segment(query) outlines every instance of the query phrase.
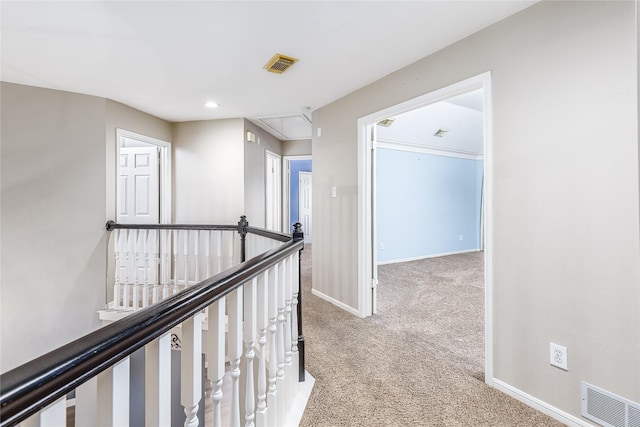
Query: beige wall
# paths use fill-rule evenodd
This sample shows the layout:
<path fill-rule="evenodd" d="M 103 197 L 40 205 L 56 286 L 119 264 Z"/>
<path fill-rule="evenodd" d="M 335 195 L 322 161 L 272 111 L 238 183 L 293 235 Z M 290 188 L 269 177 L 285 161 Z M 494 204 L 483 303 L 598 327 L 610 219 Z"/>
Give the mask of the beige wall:
<path fill-rule="evenodd" d="M 637 43 L 634 2 L 541 2 L 522 12 L 314 112 L 314 136 L 319 126 L 323 136 L 313 138 L 314 174 L 314 235 L 313 288 L 355 309 L 357 302 L 357 118 L 487 71 L 492 71 L 494 143 L 493 196 L 494 336 L 495 378 L 578 417 L 580 413 L 580 380 L 584 380 L 636 401 L 640 401 L 640 276 L 639 208 Z M 549 366 L 549 341 L 568 346 L 569 372 Z M 337 186 L 338 197 L 331 199 L 331 186 Z"/>
<path fill-rule="evenodd" d="M 6 83 L 2 83 L 2 294 L 2 372 L 95 329 L 99 324 L 96 311 L 103 308 L 112 292 L 113 274 L 107 260 L 111 254 L 109 235 L 104 229 L 105 221 L 115 219 L 116 153 L 116 127 L 167 141 L 171 141 L 172 127 L 170 123 L 111 100 L 71 93 Z"/>
<path fill-rule="evenodd" d="M 244 212 L 244 119 L 231 119 L 174 123 L 173 144 L 173 158 L 174 164 L 173 177 L 174 187 L 173 202 L 174 206 L 173 217 L 175 223 L 226 224 L 235 224 Z"/>
<path fill-rule="evenodd" d="M 303 140 L 287 140 L 282 142 L 283 152 L 282 151 L 283 156 L 312 155 L 312 139 L 305 139 Z"/>
<path fill-rule="evenodd" d="M 250 131 L 256 134 L 256 143 L 248 143 L 244 137 L 244 177 L 245 181 L 244 188 L 244 211 L 250 224 L 254 226 L 264 228 L 266 223 L 265 187 L 266 189 L 265 178 L 266 150 L 279 155 L 282 153 L 282 145 L 281 141 L 259 127 L 247 120 L 244 120 L 245 132 Z"/>
<path fill-rule="evenodd" d="M 5 371 L 83 335 L 99 326 L 96 310 L 104 308 L 107 235 L 105 228 L 105 100 L 101 98 L 7 83 L 1 83 L 1 200 L 1 249 L 0 306 L 1 338 L 0 371 Z"/>

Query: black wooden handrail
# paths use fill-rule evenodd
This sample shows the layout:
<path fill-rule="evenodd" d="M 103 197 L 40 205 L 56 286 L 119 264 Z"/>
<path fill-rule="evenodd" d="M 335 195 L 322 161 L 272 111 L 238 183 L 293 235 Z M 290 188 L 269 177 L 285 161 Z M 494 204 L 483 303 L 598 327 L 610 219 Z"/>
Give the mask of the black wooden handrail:
<path fill-rule="evenodd" d="M 237 231 L 240 236 L 240 261 L 243 262 L 246 260 L 246 235 L 250 233 L 273 239 L 282 242 L 287 242 L 291 240 L 291 235 L 261 228 L 253 227 L 249 226 L 246 216 L 241 216 L 237 225 L 215 225 L 193 224 L 120 224 L 110 220 L 106 224 L 106 230 L 111 231 L 117 229 L 133 229 L 137 230 L 141 229 L 166 230 L 190 230 Z"/>
<path fill-rule="evenodd" d="M 287 241 L 291 240 L 291 235 L 261 228 L 251 227 L 251 226 L 247 228 L 249 233 L 255 234 L 261 236 L 266 237 L 283 242 L 287 242 Z"/>
<path fill-rule="evenodd" d="M 182 291 L 177 294 L 154 305 L 135 312 L 130 315 L 7 372 L 0 376 L 0 427 L 9 426 L 17 424 L 142 347 L 204 308 L 208 306 L 291 254 L 303 249 L 303 239 L 295 238 L 289 243 L 248 260 Z M 114 223 L 115 228 L 142 228 L 139 226 L 124 226 Z"/>
<path fill-rule="evenodd" d="M 226 230 L 237 231 L 238 227 L 235 225 L 225 225 L 191 224 L 126 224 L 116 223 L 115 221 L 109 220 L 105 227 L 107 231 L 112 231 L 116 229 L 146 229 L 169 230 Z"/>
<path fill-rule="evenodd" d="M 111 220 L 106 223 L 106 231 L 112 231 L 116 229 L 143 229 L 166 230 L 190 230 L 237 231 L 239 227 L 235 225 L 214 225 L 192 224 L 120 224 Z M 250 233 L 273 239 L 278 241 L 285 242 L 291 240 L 291 235 L 257 227 L 248 226 L 246 230 Z"/>

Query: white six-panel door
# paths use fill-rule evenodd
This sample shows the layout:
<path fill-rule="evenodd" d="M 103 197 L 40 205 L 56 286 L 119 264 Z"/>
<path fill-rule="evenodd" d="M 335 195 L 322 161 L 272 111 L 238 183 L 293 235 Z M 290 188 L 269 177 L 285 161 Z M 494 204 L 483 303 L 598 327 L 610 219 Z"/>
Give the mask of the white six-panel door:
<path fill-rule="evenodd" d="M 305 172 L 301 171 L 299 174 L 299 220 L 303 227 L 304 237 L 305 243 L 311 243 L 312 237 L 312 172 Z"/>
<path fill-rule="evenodd" d="M 158 147 L 154 146 L 147 147 L 120 147 L 117 208 L 117 222 L 125 224 L 154 224 L 159 223 L 159 168 Z"/>

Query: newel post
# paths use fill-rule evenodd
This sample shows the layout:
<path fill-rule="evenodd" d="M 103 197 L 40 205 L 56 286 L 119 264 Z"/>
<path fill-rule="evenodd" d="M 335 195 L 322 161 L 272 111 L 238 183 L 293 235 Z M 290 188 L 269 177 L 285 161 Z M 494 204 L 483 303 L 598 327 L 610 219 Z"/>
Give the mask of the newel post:
<path fill-rule="evenodd" d="M 302 312 L 302 273 L 301 264 L 303 247 L 300 251 L 298 259 L 298 276 L 299 290 L 297 298 L 298 302 L 297 306 L 298 334 L 299 369 L 299 382 L 305 382 L 305 341 L 303 333 Z M 302 224 L 298 222 L 294 223 L 293 237 L 294 241 L 300 240 L 304 241 L 304 234 L 302 228 Z"/>
<path fill-rule="evenodd" d="M 238 232 L 240 235 L 241 242 L 240 255 L 240 261 L 245 263 L 246 259 L 246 236 L 248 233 L 248 228 L 249 224 L 247 220 L 245 215 L 242 215 L 238 224 Z"/>

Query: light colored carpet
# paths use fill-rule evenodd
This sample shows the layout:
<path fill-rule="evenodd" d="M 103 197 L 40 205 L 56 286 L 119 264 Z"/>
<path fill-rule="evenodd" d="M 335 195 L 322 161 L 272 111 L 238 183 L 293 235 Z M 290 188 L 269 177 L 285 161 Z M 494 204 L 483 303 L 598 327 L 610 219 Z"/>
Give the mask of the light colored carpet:
<path fill-rule="evenodd" d="M 383 266 L 379 269 L 378 314 L 366 319 L 360 319 L 311 294 L 311 245 L 307 245 L 303 254 L 303 315 L 306 344 L 306 368 L 317 380 L 300 425 L 309 426 L 562 426 L 562 424 L 500 392 L 487 386 L 483 383 L 483 296 L 482 253 L 475 253 Z"/>

